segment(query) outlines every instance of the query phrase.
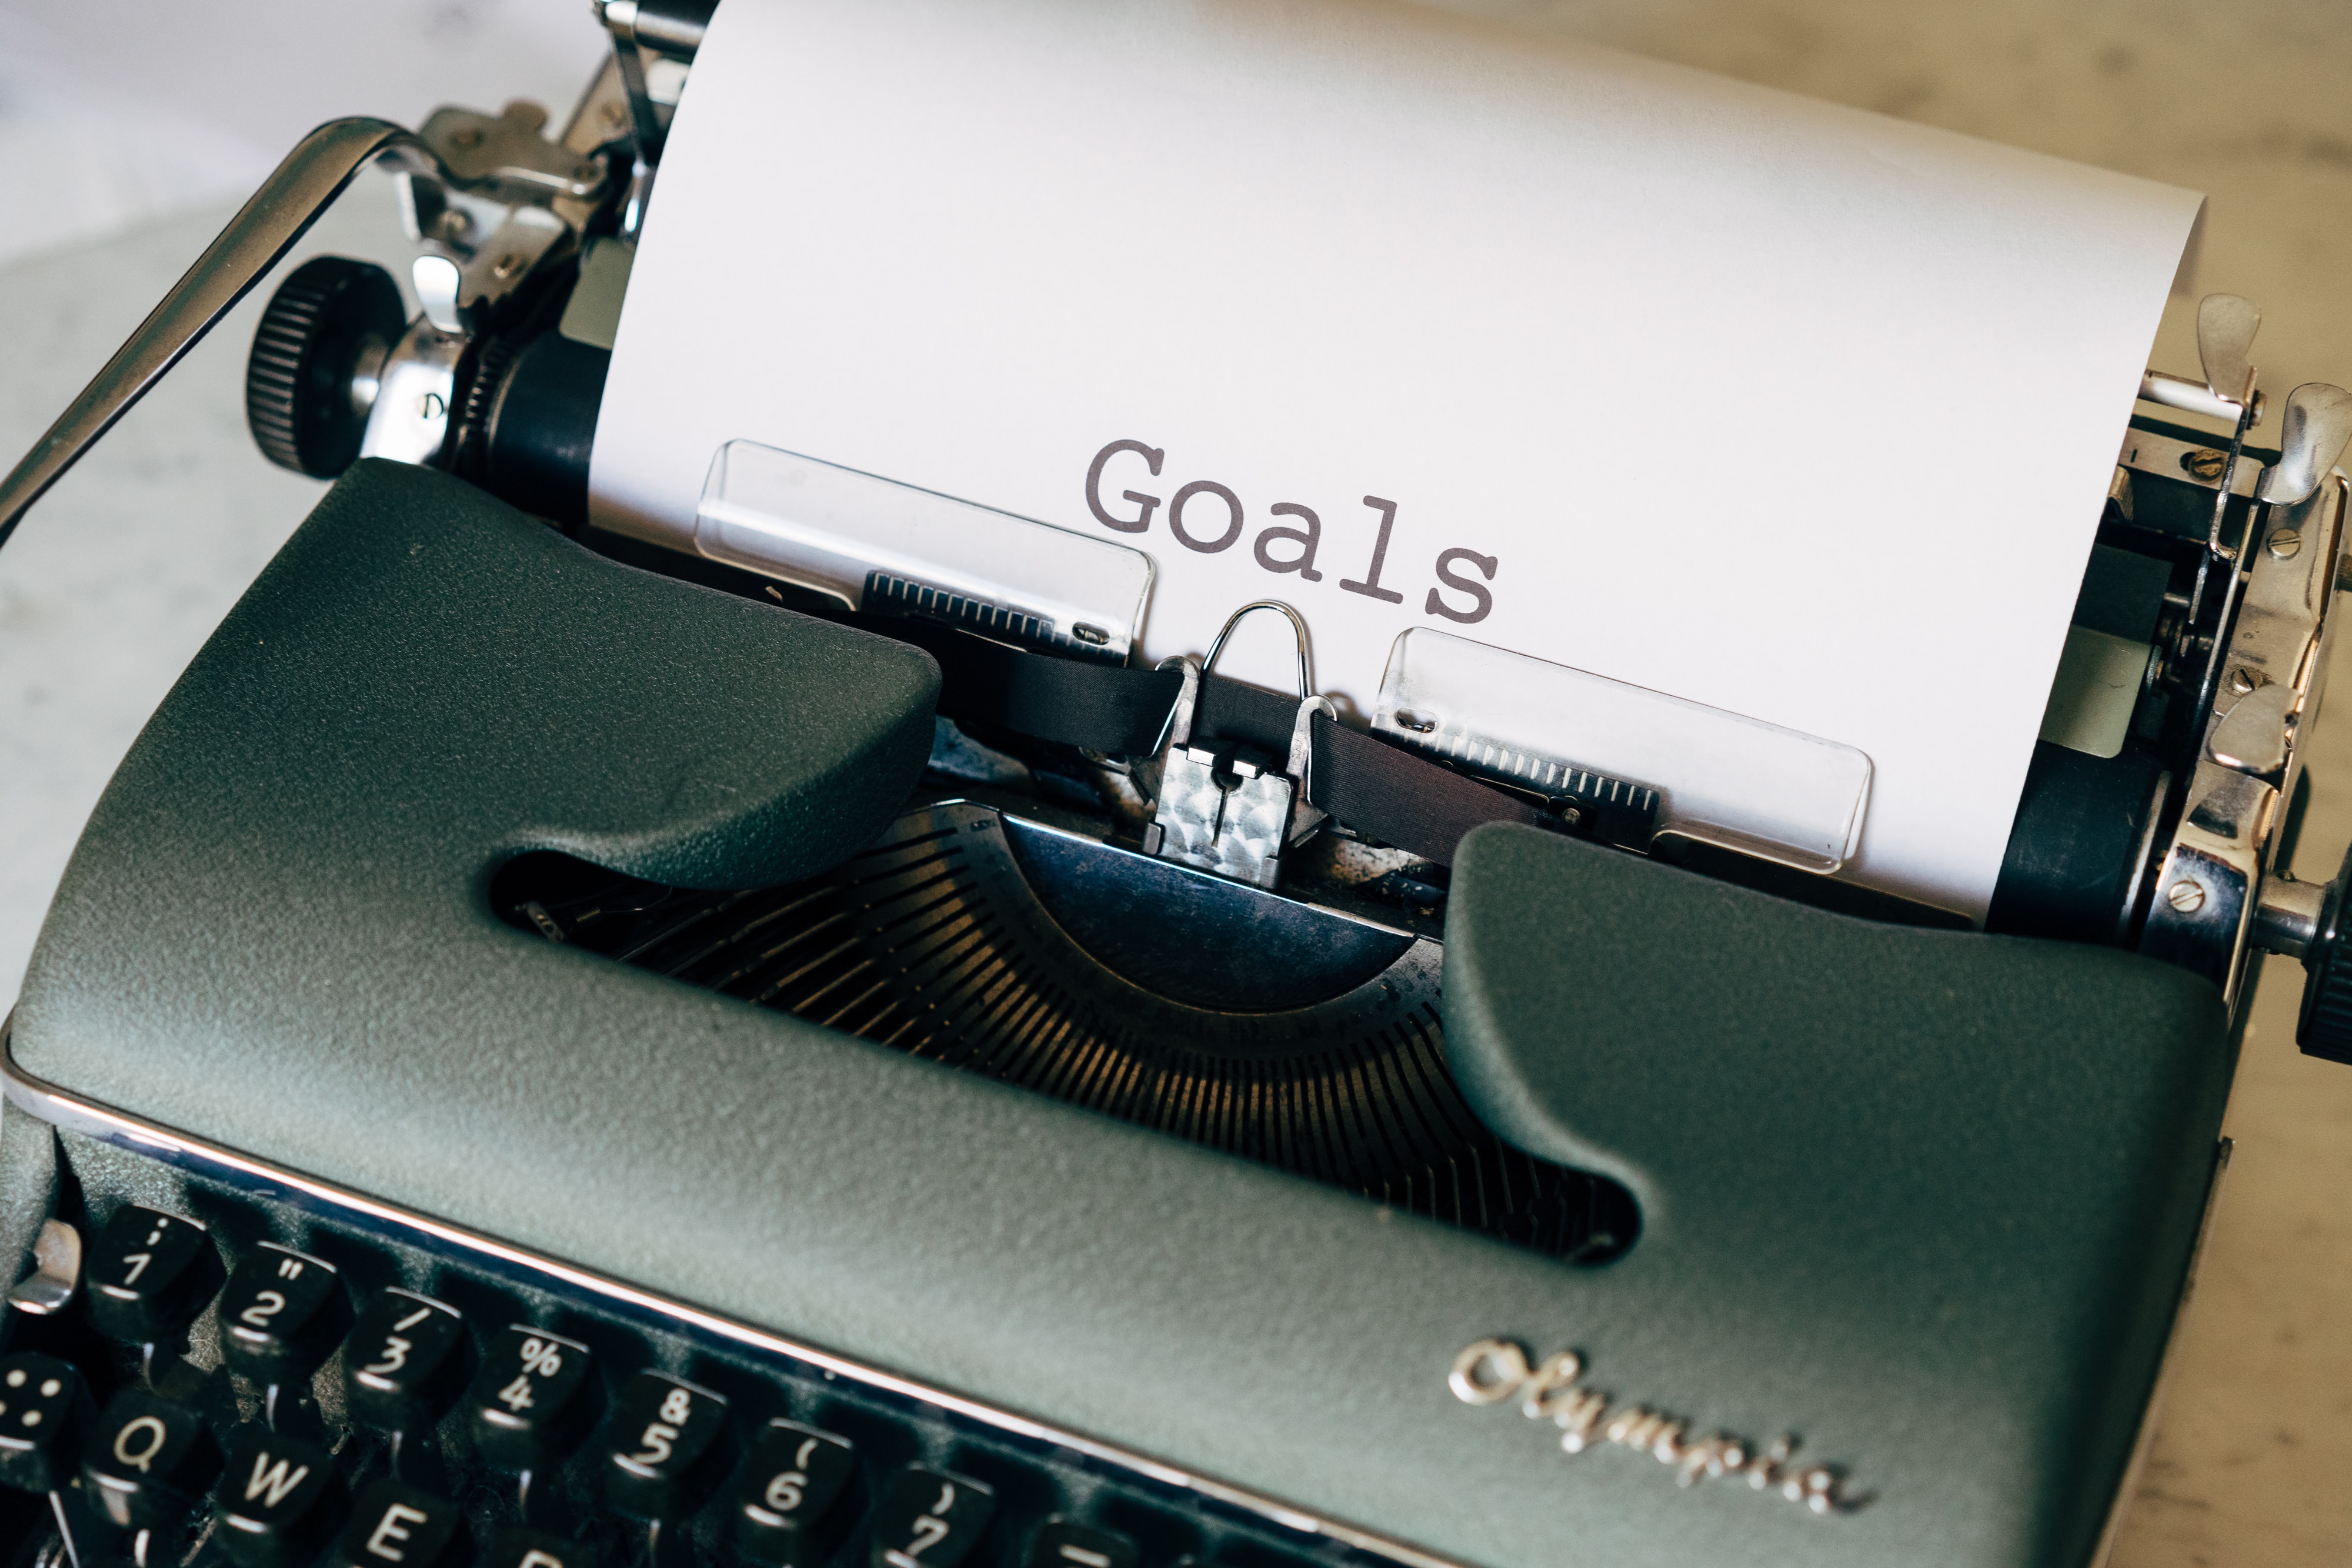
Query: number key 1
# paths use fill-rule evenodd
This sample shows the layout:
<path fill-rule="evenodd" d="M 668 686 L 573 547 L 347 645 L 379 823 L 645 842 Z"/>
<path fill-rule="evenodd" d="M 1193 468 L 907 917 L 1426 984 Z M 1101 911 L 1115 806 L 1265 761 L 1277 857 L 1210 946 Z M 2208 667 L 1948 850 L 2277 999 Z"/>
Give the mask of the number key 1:
<path fill-rule="evenodd" d="M 448 1407 L 466 1381 L 470 1347 L 462 1314 L 439 1301 L 396 1288 L 383 1290 L 362 1310 L 343 1345 L 343 1364 L 348 1405 L 359 1423 L 385 1433 L 407 1433 L 428 1429 Z"/>
<path fill-rule="evenodd" d="M 796 1568 L 818 1559 L 829 1543 L 824 1534 L 827 1516 L 856 1470 L 856 1450 L 848 1439 L 781 1418 L 764 1427 L 749 1447 L 730 1504 L 733 1543 L 741 1558 L 765 1568 Z"/>
<path fill-rule="evenodd" d="M 138 1345 L 172 1342 L 195 1319 L 222 1280 L 223 1269 L 207 1228 L 197 1221 L 143 1207 L 125 1205 L 116 1210 L 90 1251 L 86 1268 L 89 1315 L 100 1331 L 119 1342 Z"/>

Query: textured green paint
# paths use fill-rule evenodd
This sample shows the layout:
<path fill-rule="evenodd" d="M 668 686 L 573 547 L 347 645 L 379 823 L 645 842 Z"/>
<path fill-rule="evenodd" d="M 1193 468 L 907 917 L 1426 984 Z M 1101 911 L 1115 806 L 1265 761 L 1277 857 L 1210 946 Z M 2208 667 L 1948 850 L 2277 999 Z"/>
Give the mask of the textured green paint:
<path fill-rule="evenodd" d="M 2218 994 L 2200 978 L 2117 951 L 1857 922 L 1524 828 L 1486 828 L 1467 840 L 1455 867 L 1445 979 L 1449 1052 L 1472 1103 L 1504 1137 L 1550 1158 L 1612 1173 L 1637 1193 L 1646 1219 L 1641 1245 L 1607 1279 L 1602 1297 L 1662 1311 L 1678 1331 L 1624 1336 L 1618 1311 L 1580 1336 L 1598 1381 L 1695 1409 L 1699 1389 L 1737 1385 L 1769 1365 L 1811 1452 L 1847 1463 L 1917 1535 L 1916 1560 L 2076 1564 L 2090 1552 L 2124 1467 L 2200 1220 L 2228 1083 L 2229 1052 Z M 1678 966 L 1674 984 L 1633 984 L 1665 955 Z"/>
<path fill-rule="evenodd" d="M 1587 1272 L 538 940 L 496 921 L 480 889 L 501 855 L 546 844 L 670 879 L 766 881 L 837 857 L 884 819 L 915 773 L 927 736 L 932 670 L 902 648 L 611 565 L 436 475 L 365 465 L 333 493 L 207 647 L 127 760 L 85 834 L 32 965 L 13 1045 L 28 1071 L 129 1111 L 755 1322 L 1495 1568 L 2062 1563 L 2081 1533 L 2054 1499 L 2070 1481 L 2098 1481 L 2168 1302 L 2223 1081 L 2218 1007 L 2200 984 L 2107 953 L 1885 932 L 1543 837 L 1481 834 L 1456 873 L 1449 1023 L 1475 1089 L 1514 1136 L 1620 1171 L 1650 1204 L 1649 1234 L 1623 1264 Z M 1510 1408 L 1467 1408 L 1444 1388 L 1455 1352 L 1490 1333 L 1588 1353 L 1595 1386 L 1760 1439 L 1793 1426 L 1882 1498 L 1854 1518 L 1827 1521 L 1720 1481 L 1682 1491 L 1657 1463 L 1613 1447 L 1570 1459 Z"/>

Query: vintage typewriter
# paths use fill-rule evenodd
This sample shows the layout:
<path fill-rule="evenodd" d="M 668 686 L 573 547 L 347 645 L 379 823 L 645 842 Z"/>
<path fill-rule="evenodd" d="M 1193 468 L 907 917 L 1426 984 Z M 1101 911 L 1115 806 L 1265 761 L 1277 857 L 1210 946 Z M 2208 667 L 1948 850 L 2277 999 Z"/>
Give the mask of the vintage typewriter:
<path fill-rule="evenodd" d="M 1117 1568 L 1678 1563 L 2082 1564 L 2103 1550 L 2192 1269 L 2243 1008 L 2265 952 L 2303 962 L 2305 1050 L 2352 1061 L 2345 886 L 2289 877 L 2304 740 L 2317 716 L 2339 569 L 2352 397 L 2297 387 L 2263 446 L 2251 305 L 2216 295 L 2200 311 L 2200 377 L 2147 376 L 2074 617 L 2080 661 L 2125 678 L 2059 683 L 1986 931 L 1830 878 L 1855 817 L 1706 803 L 1591 749 L 1549 756 L 1513 712 L 1580 693 L 1444 638 L 1400 648 L 1369 728 L 1340 723 L 1307 679 L 1283 693 L 1128 658 L 1117 591 L 1089 578 L 1059 615 L 840 537 L 779 570 L 586 528 L 586 463 L 633 244 L 709 5 L 603 0 L 614 55 L 559 134 L 535 107 L 327 124 L 303 142 L 0 490 L 0 537 L 147 386 L 283 258 L 362 168 L 397 169 L 421 313 L 374 265 L 317 256 L 279 283 L 251 351 L 247 409 L 264 454 L 337 483 L 191 667 L 124 763 L 81 839 L 8 1029 L 0 1235 L 13 1268 L 0 1360 L 0 1521 L 13 1564 L 628 1565 Z M 740 500 L 772 458 L 751 450 L 728 468 Z"/>

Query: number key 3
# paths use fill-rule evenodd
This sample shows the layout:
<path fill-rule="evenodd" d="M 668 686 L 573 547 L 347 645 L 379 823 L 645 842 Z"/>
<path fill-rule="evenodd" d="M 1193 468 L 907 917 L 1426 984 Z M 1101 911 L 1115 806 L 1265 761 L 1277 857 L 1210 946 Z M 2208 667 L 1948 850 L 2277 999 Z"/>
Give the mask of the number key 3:
<path fill-rule="evenodd" d="M 362 1310 L 344 1343 L 343 1370 L 348 1405 L 358 1422 L 388 1434 L 428 1429 L 448 1407 L 467 1379 L 471 1348 L 463 1318 L 453 1307 L 397 1288 L 383 1290 Z"/>

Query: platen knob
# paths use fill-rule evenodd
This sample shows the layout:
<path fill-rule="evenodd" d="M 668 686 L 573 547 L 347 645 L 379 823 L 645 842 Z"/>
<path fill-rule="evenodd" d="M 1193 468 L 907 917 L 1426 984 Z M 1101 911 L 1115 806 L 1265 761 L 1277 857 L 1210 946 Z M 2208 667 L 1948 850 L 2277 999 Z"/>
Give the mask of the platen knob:
<path fill-rule="evenodd" d="M 2352 850 L 2347 850 L 2347 860 L 2336 879 L 2325 888 L 2302 958 L 2306 977 L 2296 1041 L 2305 1054 L 2352 1065 L 2352 910 L 2347 910 L 2347 889 L 2352 885 Z"/>
<path fill-rule="evenodd" d="M 248 357 L 246 384 L 248 425 L 262 452 L 279 466 L 317 478 L 336 478 L 356 459 L 375 395 L 377 372 L 406 326 L 406 314 L 397 286 L 385 269 L 366 262 L 327 255 L 305 262 L 281 283 L 264 314 Z"/>

